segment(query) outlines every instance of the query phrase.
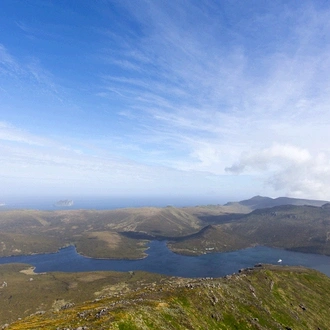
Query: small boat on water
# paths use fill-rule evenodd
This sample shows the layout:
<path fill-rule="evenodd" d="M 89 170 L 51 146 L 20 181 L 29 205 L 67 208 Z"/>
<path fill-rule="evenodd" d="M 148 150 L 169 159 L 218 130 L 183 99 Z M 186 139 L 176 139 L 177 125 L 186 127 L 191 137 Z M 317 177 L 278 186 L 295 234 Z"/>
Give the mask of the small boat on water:
<path fill-rule="evenodd" d="M 282 259 L 280 259 L 279 258 L 278 263 L 282 263 Z"/>

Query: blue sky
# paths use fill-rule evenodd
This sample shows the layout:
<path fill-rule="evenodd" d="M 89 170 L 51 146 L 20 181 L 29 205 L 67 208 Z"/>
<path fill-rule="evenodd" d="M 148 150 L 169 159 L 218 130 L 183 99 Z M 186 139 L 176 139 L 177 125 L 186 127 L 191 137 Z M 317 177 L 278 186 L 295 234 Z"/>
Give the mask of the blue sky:
<path fill-rule="evenodd" d="M 330 199 L 330 3 L 326 1 L 217 1 L 187 0 L 165 1 L 155 0 L 117 1 L 3 0 L 0 4 L 0 170 L 1 198 L 11 195 L 50 195 L 64 196 L 85 195 L 126 197 L 171 196 L 199 198 L 204 201 L 248 198 L 254 195 L 283 196 Z"/>

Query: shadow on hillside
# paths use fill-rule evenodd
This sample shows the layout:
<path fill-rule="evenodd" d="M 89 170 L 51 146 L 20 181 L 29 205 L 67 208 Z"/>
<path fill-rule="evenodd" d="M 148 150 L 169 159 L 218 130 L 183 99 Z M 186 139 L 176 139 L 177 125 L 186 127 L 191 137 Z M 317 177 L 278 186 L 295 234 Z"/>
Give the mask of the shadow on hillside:
<path fill-rule="evenodd" d="M 243 213 L 238 213 L 240 214 L 232 214 L 218 215 L 214 215 L 198 216 L 198 218 L 202 221 L 207 224 L 214 224 L 212 225 L 221 224 L 230 223 L 238 220 L 247 215 Z"/>

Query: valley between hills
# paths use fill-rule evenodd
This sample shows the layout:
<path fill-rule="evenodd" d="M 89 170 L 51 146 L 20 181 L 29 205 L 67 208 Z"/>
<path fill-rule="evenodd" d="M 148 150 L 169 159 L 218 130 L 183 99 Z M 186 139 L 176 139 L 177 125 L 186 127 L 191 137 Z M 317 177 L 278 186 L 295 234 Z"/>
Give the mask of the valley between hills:
<path fill-rule="evenodd" d="M 168 241 L 168 246 L 173 252 L 189 255 L 196 255 L 207 253 L 231 251 L 257 245 L 262 245 L 298 251 L 330 255 L 330 205 L 325 201 L 319 201 L 284 198 L 273 199 L 257 196 L 249 200 L 223 205 L 214 205 L 178 208 L 173 207 L 157 208 L 150 207 L 109 210 L 76 210 L 54 211 L 22 210 L 1 210 L 0 215 L 0 256 L 8 256 L 55 252 L 64 246 L 75 245 L 78 253 L 89 257 L 100 258 L 135 259 L 144 258 L 147 241 L 157 239 Z"/>
<path fill-rule="evenodd" d="M 19 264 L 0 265 L 0 325 L 8 329 L 205 329 L 328 329 L 330 322 L 330 278 L 316 271 L 297 267 L 261 265 L 224 278 L 212 279 L 186 279 L 142 272 L 108 272 L 64 273 L 58 272 L 35 274 L 29 265 Z M 146 257 L 146 243 L 151 240 L 166 240 L 169 248 L 176 253 L 192 255 L 235 250 L 258 245 L 281 248 L 296 251 L 330 255 L 330 204 L 325 201 L 319 201 L 284 198 L 271 199 L 266 197 L 257 196 L 245 201 L 216 205 L 175 208 L 132 208 L 102 211 L 92 210 L 42 211 L 34 210 L 1 210 L 0 215 L 0 256 L 55 252 L 63 246 L 75 245 L 79 254 L 96 258 L 136 259 Z"/>

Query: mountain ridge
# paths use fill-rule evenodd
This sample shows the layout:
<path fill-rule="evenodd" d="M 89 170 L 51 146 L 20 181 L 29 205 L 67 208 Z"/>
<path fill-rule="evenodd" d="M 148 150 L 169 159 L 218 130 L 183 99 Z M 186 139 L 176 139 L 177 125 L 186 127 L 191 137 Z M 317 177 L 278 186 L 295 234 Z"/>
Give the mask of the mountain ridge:
<path fill-rule="evenodd" d="M 282 197 L 272 198 L 258 195 L 249 199 L 236 202 L 229 202 L 223 205 L 228 206 L 239 205 L 248 207 L 252 210 L 256 209 L 273 207 L 283 205 L 304 205 L 321 206 L 329 202 L 328 201 L 322 200 L 303 199 L 287 197 Z"/>
<path fill-rule="evenodd" d="M 207 227 L 194 235 L 177 241 L 173 241 L 169 242 L 170 249 L 178 253 L 189 254 L 204 254 L 209 246 L 214 247 L 213 252 L 219 252 L 232 251 L 257 245 L 262 245 L 302 252 L 330 255 L 330 204 L 328 203 L 322 206 L 304 205 L 285 205 L 275 206 L 270 208 L 256 209 L 247 214 L 242 214 L 233 218 L 228 217 L 226 221 L 219 221 L 218 216 L 214 222 L 212 228 Z"/>

